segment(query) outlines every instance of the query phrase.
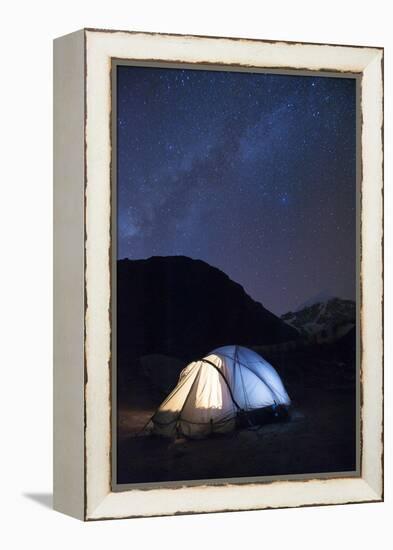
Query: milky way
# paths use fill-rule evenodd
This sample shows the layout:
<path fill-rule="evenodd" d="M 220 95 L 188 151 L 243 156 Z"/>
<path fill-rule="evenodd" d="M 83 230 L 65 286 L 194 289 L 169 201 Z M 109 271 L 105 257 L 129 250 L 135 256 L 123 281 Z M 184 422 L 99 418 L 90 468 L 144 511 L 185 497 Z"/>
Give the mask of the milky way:
<path fill-rule="evenodd" d="M 244 287 L 251 296 L 275 313 L 284 313 L 321 292 L 336 296 L 355 298 L 356 279 L 356 80 L 344 78 L 149 68 L 120 66 L 118 70 L 117 111 L 118 257 L 145 258 L 155 255 L 184 255 L 203 260 L 219 268 Z"/>

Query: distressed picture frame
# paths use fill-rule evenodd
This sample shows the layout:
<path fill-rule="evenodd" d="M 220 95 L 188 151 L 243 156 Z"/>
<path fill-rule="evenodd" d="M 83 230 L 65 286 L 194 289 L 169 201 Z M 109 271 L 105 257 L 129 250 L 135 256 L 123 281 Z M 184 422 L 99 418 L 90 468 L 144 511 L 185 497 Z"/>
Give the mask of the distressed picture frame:
<path fill-rule="evenodd" d="M 54 508 L 83 520 L 135 517 L 379 501 L 383 499 L 383 137 L 383 48 L 296 43 L 85 29 L 55 40 L 54 49 L 54 281 Z M 355 75 L 359 80 L 360 100 L 359 159 L 359 316 L 359 472 L 354 475 L 324 478 L 257 480 L 216 484 L 198 483 L 156 487 L 138 487 L 115 491 L 112 477 L 114 397 L 112 379 L 114 367 L 113 328 L 113 283 L 112 260 L 114 235 L 113 150 L 113 63 L 128 61 L 142 65 L 202 65 L 245 70 L 345 74 Z"/>

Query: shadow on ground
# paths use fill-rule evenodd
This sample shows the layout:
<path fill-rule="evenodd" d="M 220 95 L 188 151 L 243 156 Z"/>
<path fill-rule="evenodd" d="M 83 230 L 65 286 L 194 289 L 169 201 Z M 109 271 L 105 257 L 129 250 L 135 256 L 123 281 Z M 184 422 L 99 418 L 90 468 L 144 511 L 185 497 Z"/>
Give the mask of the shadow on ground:
<path fill-rule="evenodd" d="M 53 494 L 51 493 L 24 493 L 23 495 L 24 497 L 34 501 L 46 508 L 48 508 L 52 509 L 53 507 Z"/>

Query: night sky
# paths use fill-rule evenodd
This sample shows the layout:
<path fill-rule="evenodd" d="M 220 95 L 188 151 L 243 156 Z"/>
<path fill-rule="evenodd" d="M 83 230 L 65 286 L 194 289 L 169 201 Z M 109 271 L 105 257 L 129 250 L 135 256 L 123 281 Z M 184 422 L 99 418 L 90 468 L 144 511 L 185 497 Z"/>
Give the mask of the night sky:
<path fill-rule="evenodd" d="M 203 260 L 219 268 L 244 287 L 248 294 L 276 314 L 288 312 L 319 293 L 355 299 L 356 243 L 356 85 L 354 79 L 342 78 L 149 68 L 120 66 L 118 70 L 117 132 L 118 206 L 118 258 L 147 258 L 153 255 L 183 255 Z"/>

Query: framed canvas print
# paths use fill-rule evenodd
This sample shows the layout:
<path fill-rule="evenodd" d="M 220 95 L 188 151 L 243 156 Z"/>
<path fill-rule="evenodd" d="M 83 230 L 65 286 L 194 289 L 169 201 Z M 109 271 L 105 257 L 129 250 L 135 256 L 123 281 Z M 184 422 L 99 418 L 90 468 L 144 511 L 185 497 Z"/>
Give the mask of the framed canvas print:
<path fill-rule="evenodd" d="M 281 42 L 85 29 L 55 40 L 54 49 L 54 279 L 54 505 L 57 510 L 85 520 L 381 501 L 383 497 L 383 52 L 382 48 Z"/>

